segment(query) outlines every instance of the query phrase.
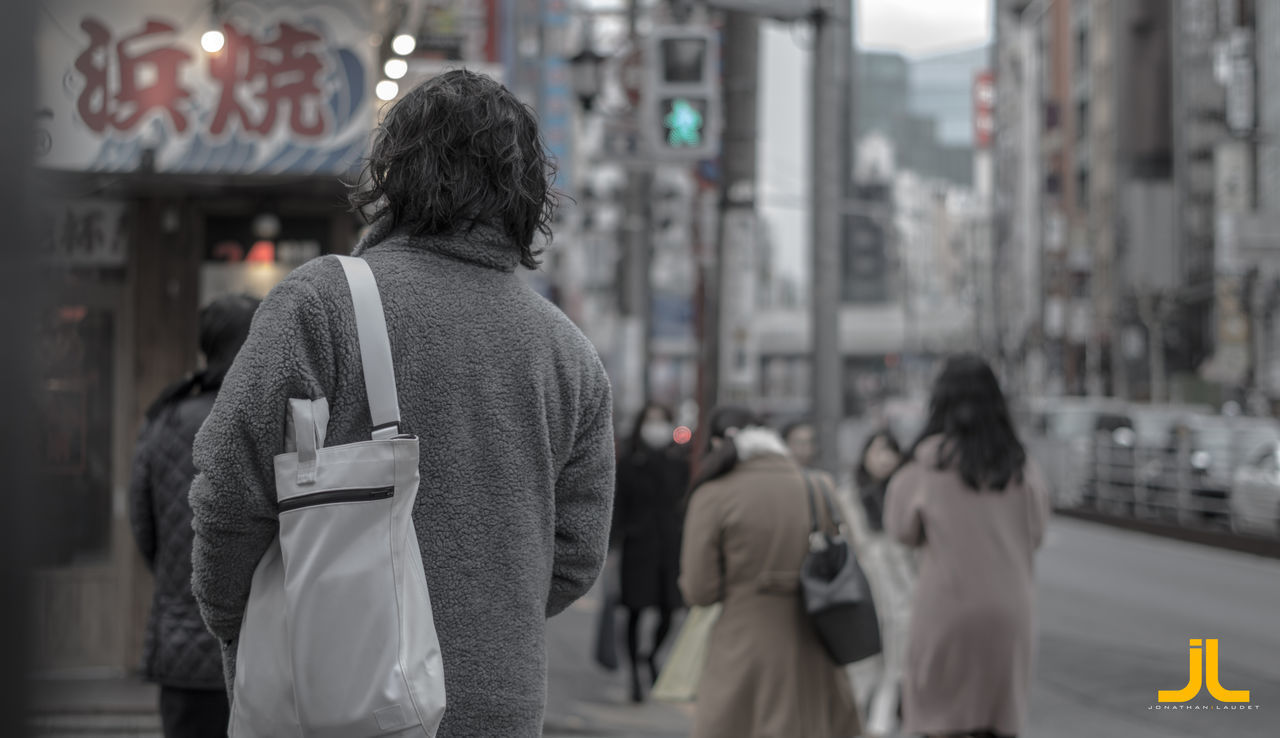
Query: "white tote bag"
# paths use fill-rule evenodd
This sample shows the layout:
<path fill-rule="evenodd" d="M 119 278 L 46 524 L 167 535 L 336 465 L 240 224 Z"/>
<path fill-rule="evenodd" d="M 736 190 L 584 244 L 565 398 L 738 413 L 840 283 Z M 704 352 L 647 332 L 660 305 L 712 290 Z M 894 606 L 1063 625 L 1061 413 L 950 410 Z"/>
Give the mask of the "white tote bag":
<path fill-rule="evenodd" d="M 696 700 L 698 689 L 705 667 L 712 631 L 724 608 L 720 602 L 710 606 L 690 608 L 673 647 L 668 661 L 654 687 L 652 695 L 657 700 L 673 702 L 687 702 Z"/>
<path fill-rule="evenodd" d="M 361 738 L 377 736 L 435 736 L 446 706 L 443 666 L 418 542 L 411 516 L 419 485 L 419 439 L 399 433 L 399 410 L 389 341 L 378 288 L 366 261 L 340 256 L 354 302 L 364 376 L 371 416 L 371 440 L 333 447 L 323 446 L 329 408 L 326 400 L 290 399 L 291 450 L 274 458 L 280 533 L 257 567 L 239 639 L 230 728 L 230 738 Z"/>

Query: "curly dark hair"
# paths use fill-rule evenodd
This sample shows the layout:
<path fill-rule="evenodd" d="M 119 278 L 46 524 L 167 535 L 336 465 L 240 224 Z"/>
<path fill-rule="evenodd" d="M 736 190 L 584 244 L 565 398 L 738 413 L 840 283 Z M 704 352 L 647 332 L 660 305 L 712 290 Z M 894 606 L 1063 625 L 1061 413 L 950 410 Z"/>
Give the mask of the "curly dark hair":
<path fill-rule="evenodd" d="M 522 266 L 537 269 L 541 250 L 533 246 L 536 233 L 551 239 L 550 221 L 558 204 L 558 194 L 552 186 L 557 168 L 539 133 L 536 113 L 491 77 L 465 70 L 452 70 L 424 82 L 394 104 L 376 130 L 371 152 L 349 197 L 353 209 L 365 216 L 370 224 L 390 217 L 390 229 L 408 228 L 416 236 L 451 234 L 483 222 L 502 229 L 520 248 Z"/>

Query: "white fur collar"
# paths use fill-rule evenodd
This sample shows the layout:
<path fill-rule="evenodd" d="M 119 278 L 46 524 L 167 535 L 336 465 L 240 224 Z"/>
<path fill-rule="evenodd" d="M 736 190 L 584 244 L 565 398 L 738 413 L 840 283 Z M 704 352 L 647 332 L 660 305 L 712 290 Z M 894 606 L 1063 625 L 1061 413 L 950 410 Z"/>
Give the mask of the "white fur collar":
<path fill-rule="evenodd" d="M 739 460 L 744 461 L 767 455 L 776 455 L 789 456 L 789 450 L 777 432 L 766 427 L 753 426 L 740 429 L 733 439 Z"/>

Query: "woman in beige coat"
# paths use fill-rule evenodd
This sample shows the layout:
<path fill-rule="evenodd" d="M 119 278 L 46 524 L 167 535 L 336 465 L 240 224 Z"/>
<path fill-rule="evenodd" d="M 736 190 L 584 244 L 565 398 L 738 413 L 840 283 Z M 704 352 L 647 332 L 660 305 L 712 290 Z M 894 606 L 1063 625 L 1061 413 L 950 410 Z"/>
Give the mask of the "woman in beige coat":
<path fill-rule="evenodd" d="M 884 518 L 885 530 L 903 543 L 919 549 L 919 568 L 903 688 L 904 726 L 907 732 L 936 736 L 1014 736 L 1024 726 L 1034 647 L 1033 559 L 1044 535 L 1049 513 L 1049 497 L 1041 475 L 1030 462 L 1015 432 L 995 374 L 980 357 L 968 355 L 950 359 L 935 385 L 927 425 L 907 464 L 894 475 L 888 489 Z"/>
<path fill-rule="evenodd" d="M 801 566 L 807 553 L 810 522 L 805 480 L 776 433 L 759 425 L 745 410 L 721 409 L 712 416 L 711 433 L 715 450 L 703 460 L 698 479 L 711 479 L 695 487 L 690 500 L 683 538 L 680 586 L 687 603 L 702 606 L 723 602 L 723 610 L 711 633 L 706 664 L 699 684 L 693 738 L 848 738 L 859 734 L 858 718 L 847 676 L 829 659 L 804 611 L 799 586 Z"/>

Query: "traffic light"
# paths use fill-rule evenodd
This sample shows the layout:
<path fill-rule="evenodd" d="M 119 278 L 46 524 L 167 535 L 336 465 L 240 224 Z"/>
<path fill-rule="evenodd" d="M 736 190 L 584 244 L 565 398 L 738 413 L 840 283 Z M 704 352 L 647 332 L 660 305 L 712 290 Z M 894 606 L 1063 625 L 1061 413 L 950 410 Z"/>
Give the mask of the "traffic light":
<path fill-rule="evenodd" d="M 693 26 L 667 26 L 653 29 L 647 50 L 649 62 L 641 126 L 650 151 L 658 159 L 690 161 L 712 158 L 718 154 L 721 119 L 719 82 L 717 78 L 719 59 L 718 37 L 713 29 Z"/>

